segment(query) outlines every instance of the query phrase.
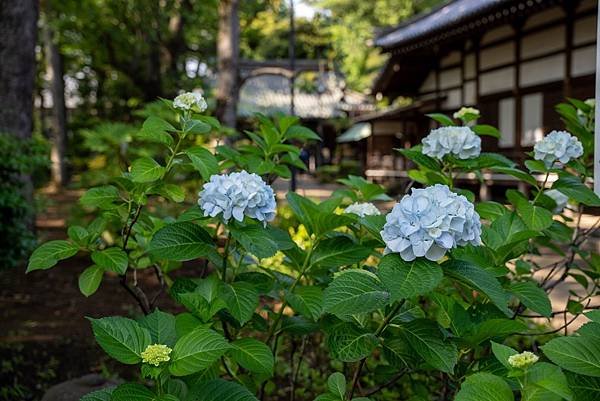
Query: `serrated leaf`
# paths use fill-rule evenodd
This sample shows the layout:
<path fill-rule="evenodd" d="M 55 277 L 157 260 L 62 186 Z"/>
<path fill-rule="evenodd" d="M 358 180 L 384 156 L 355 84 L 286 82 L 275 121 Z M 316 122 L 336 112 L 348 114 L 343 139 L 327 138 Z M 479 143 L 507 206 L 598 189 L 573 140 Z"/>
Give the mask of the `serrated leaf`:
<path fill-rule="evenodd" d="M 270 348 L 264 343 L 255 339 L 249 338 L 245 338 L 243 339 L 237 340 L 232 343 L 232 348 L 230 352 L 231 357 L 240 365 L 251 372 L 272 376 L 274 365 L 274 358 Z"/>
<path fill-rule="evenodd" d="M 444 269 L 445 274 L 464 283 L 473 288 L 483 293 L 508 317 L 512 317 L 513 313 L 508 307 L 508 298 L 507 294 L 501 286 L 497 279 L 490 273 L 470 263 L 456 260 L 449 260 L 442 265 Z"/>
<path fill-rule="evenodd" d="M 495 127 L 490 125 L 483 124 L 479 124 L 472 127 L 471 126 L 472 131 L 479 135 L 482 135 L 491 136 L 495 138 L 500 138 L 500 134 L 499 130 Z"/>
<path fill-rule="evenodd" d="M 524 199 L 523 201 L 518 201 L 516 207 L 517 211 L 527 226 L 532 230 L 541 231 L 551 226 L 553 221 L 552 212 L 542 207 L 533 205 Z"/>
<path fill-rule="evenodd" d="M 231 347 L 224 337 L 212 330 L 208 329 L 199 329 L 187 334 L 180 338 L 175 345 L 171 354 L 171 361 L 169 367 L 169 371 L 175 376 L 183 376 L 198 372 L 208 368 L 217 360 L 228 351 Z"/>
<path fill-rule="evenodd" d="M 45 270 L 50 268 L 57 264 L 59 260 L 67 259 L 75 255 L 79 249 L 76 245 L 64 240 L 53 240 L 45 243 L 35 249 L 30 258 L 28 263 L 27 272 L 38 270 Z"/>
<path fill-rule="evenodd" d="M 508 358 L 513 355 L 515 355 L 519 352 L 508 346 L 491 341 L 492 351 L 497 360 L 504 366 L 508 369 L 512 368 L 508 362 Z"/>
<path fill-rule="evenodd" d="M 245 387 L 237 383 L 226 381 L 222 379 L 216 379 L 201 384 L 197 386 L 192 387 L 189 392 L 187 401 L 258 401 L 258 399 Z"/>
<path fill-rule="evenodd" d="M 111 401 L 111 396 L 113 392 L 116 387 L 109 387 L 91 392 L 81 397 L 80 401 Z"/>
<path fill-rule="evenodd" d="M 550 299 L 543 289 L 533 282 L 519 282 L 517 283 L 513 283 L 510 287 L 510 291 L 517 296 L 522 303 L 529 309 L 542 315 L 543 316 L 550 317 L 552 313 L 552 307 Z"/>
<path fill-rule="evenodd" d="M 568 175 L 559 175 L 559 179 L 553 183 L 552 189 L 556 189 L 569 197 L 569 198 L 588 206 L 600 206 L 600 197 L 584 184 L 576 177 Z"/>
<path fill-rule="evenodd" d="M 116 247 L 112 247 L 100 251 L 96 251 L 92 252 L 91 257 L 94 263 L 106 270 L 112 271 L 121 275 L 125 274 L 127 270 L 128 266 L 128 257 L 126 253 L 120 248 Z"/>
<path fill-rule="evenodd" d="M 458 352 L 454 344 L 444 340 L 437 324 L 429 320 L 423 319 L 418 319 L 407 323 L 401 327 L 402 333 L 415 352 L 429 364 L 436 369 L 449 373 L 451 374 L 457 362 Z"/>
<path fill-rule="evenodd" d="M 80 291 L 84 296 L 88 297 L 96 292 L 100 285 L 103 277 L 104 271 L 100 266 L 93 265 L 85 269 L 80 275 L 78 281 Z"/>
<path fill-rule="evenodd" d="M 527 172 L 525 172 L 516 168 L 496 166 L 491 168 L 493 171 L 512 176 L 516 178 L 533 186 L 537 186 L 537 180 Z"/>
<path fill-rule="evenodd" d="M 189 148 L 185 152 L 195 169 L 199 172 L 202 177 L 204 181 L 208 181 L 212 175 L 219 173 L 219 167 L 218 162 L 215 156 L 209 151 L 205 148 L 198 146 Z"/>
<path fill-rule="evenodd" d="M 132 181 L 140 183 L 146 183 L 153 182 L 161 178 L 164 174 L 165 168 L 159 164 L 153 159 L 149 157 L 143 157 L 135 160 L 132 164 L 130 172 Z"/>
<path fill-rule="evenodd" d="M 348 320 L 353 315 L 370 312 L 383 307 L 388 304 L 390 296 L 377 276 L 365 270 L 353 269 L 349 269 L 344 271 L 337 275 L 324 292 L 324 312 L 333 314 L 344 320 Z"/>
<path fill-rule="evenodd" d="M 340 399 L 344 399 L 346 391 L 346 380 L 343 374 L 339 372 L 335 372 L 328 377 L 327 383 L 328 391 L 336 396 Z"/>
<path fill-rule="evenodd" d="M 153 343 L 166 345 L 171 348 L 174 346 L 177 339 L 176 326 L 176 321 L 174 316 L 168 313 L 163 312 L 157 309 L 153 312 L 145 316 L 140 322 L 141 326 L 146 328 L 150 333 Z"/>
<path fill-rule="evenodd" d="M 509 385 L 501 378 L 489 373 L 481 372 L 469 376 L 462 384 L 460 390 L 456 396 L 455 401 L 514 401 L 513 393 Z"/>
<path fill-rule="evenodd" d="M 506 319 L 500 319 L 497 318 L 485 320 L 470 330 L 472 331 L 464 338 L 471 343 L 477 345 L 484 341 L 492 338 L 503 337 L 513 334 L 526 331 L 527 327 L 524 323 L 518 320 Z"/>
<path fill-rule="evenodd" d="M 575 374 L 570 372 L 566 372 L 567 381 L 574 396 L 574 401 L 596 401 L 600 399 L 600 378 Z"/>
<path fill-rule="evenodd" d="M 168 260 L 183 261 L 195 259 L 203 256 L 207 256 L 213 249 L 212 237 L 201 227 L 191 222 L 178 222 L 165 226 L 155 233 L 148 247 L 148 251 L 155 259 Z"/>
<path fill-rule="evenodd" d="M 230 285 L 225 285 L 221 286 L 222 292 L 221 298 L 224 300 L 228 310 L 235 319 L 242 325 L 250 320 L 259 303 L 259 294 L 255 287 L 251 284 L 246 282 L 235 282 Z"/>
<path fill-rule="evenodd" d="M 135 135 L 137 139 L 153 142 L 162 143 L 168 145 L 173 145 L 173 139 L 167 131 L 173 132 L 177 130 L 168 122 L 156 116 L 149 116 L 144 122 L 140 131 Z"/>
<path fill-rule="evenodd" d="M 426 116 L 436 121 L 444 126 L 454 126 L 455 124 L 453 120 L 449 117 L 443 114 L 439 113 L 429 113 L 431 114 L 426 114 Z"/>
<path fill-rule="evenodd" d="M 340 323 L 331 328 L 328 331 L 326 342 L 331 354 L 332 358 L 345 362 L 355 362 L 370 355 L 378 344 L 379 342 L 377 338 L 374 334 L 364 330 L 351 323 Z"/>
<path fill-rule="evenodd" d="M 371 249 L 353 242 L 350 238 L 343 236 L 338 236 L 331 238 L 325 239 L 318 244 L 313 253 L 311 260 L 311 265 L 327 268 L 345 266 L 354 264 L 368 257 L 371 253 Z"/>
<path fill-rule="evenodd" d="M 443 277 L 443 273 L 441 267 L 436 263 L 422 258 L 418 258 L 410 262 L 403 261 L 399 254 L 388 254 L 381 259 L 377 273 L 383 284 L 391 294 L 391 302 L 416 296 L 425 294 L 433 290 L 441 281 Z"/>
<path fill-rule="evenodd" d="M 103 209 L 112 206 L 113 202 L 119 199 L 119 193 L 116 187 L 109 185 L 105 186 L 92 188 L 86 191 L 79 201 L 82 206 L 87 207 L 97 207 Z"/>
<path fill-rule="evenodd" d="M 278 243 L 269 235 L 267 230 L 265 227 L 258 225 L 249 225 L 241 227 L 230 226 L 230 231 L 234 239 L 238 241 L 243 246 L 245 250 L 259 258 L 267 258 L 272 256 L 279 250 Z"/>
<path fill-rule="evenodd" d="M 589 376 L 600 377 L 600 338 L 596 337 L 580 336 L 556 337 L 541 347 L 545 355 L 553 362 L 564 369 L 580 374 Z"/>
<path fill-rule="evenodd" d="M 302 287 L 297 287 L 293 293 L 288 294 L 287 299 L 289 303 L 295 311 L 315 321 L 319 319 L 322 313 L 323 305 L 323 292 L 321 288 L 316 286 L 300 286 Z"/>
<path fill-rule="evenodd" d="M 285 140 L 296 139 L 306 141 L 312 140 L 321 141 L 320 136 L 310 129 L 306 127 L 298 125 L 293 125 L 288 128 L 285 133 Z"/>
<path fill-rule="evenodd" d="M 435 159 L 422 153 L 421 148 L 415 149 L 397 149 L 397 151 L 420 166 L 426 167 L 428 169 L 436 171 L 440 169 L 440 163 Z"/>
<path fill-rule="evenodd" d="M 573 397 L 567 379 L 559 367 L 545 362 L 539 362 L 528 369 L 526 381 L 528 385 L 523 392 L 523 401 L 542 401 L 554 398 L 570 401 Z"/>
<path fill-rule="evenodd" d="M 147 388 L 140 384 L 134 383 L 126 383 L 120 385 L 113 390 L 110 400 L 113 401 L 157 401 L 159 400 L 157 395 Z"/>
<path fill-rule="evenodd" d="M 136 364 L 141 362 L 141 354 L 151 343 L 151 338 L 150 333 L 136 322 L 130 319 L 122 317 L 104 317 L 106 318 L 96 319 L 88 318 L 91 322 L 94 335 L 98 343 L 107 354 L 118 361 L 125 364 Z"/>

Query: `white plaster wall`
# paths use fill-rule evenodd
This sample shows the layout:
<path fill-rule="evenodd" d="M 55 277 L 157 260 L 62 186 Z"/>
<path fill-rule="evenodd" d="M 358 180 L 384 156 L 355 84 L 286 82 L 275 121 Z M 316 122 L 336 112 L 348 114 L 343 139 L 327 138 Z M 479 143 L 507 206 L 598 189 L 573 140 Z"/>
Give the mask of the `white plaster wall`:
<path fill-rule="evenodd" d="M 514 67 L 507 67 L 502 69 L 482 74 L 480 78 L 480 94 L 484 95 L 511 89 L 514 87 Z"/>
<path fill-rule="evenodd" d="M 551 21 L 559 19 L 565 15 L 564 11 L 559 7 L 561 6 L 557 6 L 538 13 L 536 13 L 528 18 L 524 26 L 524 29 L 527 29 L 535 27 Z"/>
<path fill-rule="evenodd" d="M 499 140 L 499 147 L 511 147 L 515 145 L 515 99 L 511 97 L 509 98 L 501 99 L 499 102 L 499 109 L 498 113 L 499 119 L 499 125 L 498 127 L 501 133 L 501 136 Z"/>
<path fill-rule="evenodd" d="M 575 45 L 576 45 L 592 41 L 594 41 L 596 37 L 596 16 L 593 15 L 588 17 L 582 18 L 577 20 L 574 25 L 574 36 L 573 40 Z"/>
<path fill-rule="evenodd" d="M 510 25 L 503 25 L 499 27 L 488 31 L 484 35 L 481 40 L 481 44 L 485 44 L 490 43 L 497 40 L 509 37 L 514 34 L 514 31 Z"/>
<path fill-rule="evenodd" d="M 521 57 L 524 58 L 540 55 L 554 51 L 564 49 L 566 40 L 565 35 L 566 30 L 564 24 L 553 28 L 527 35 L 522 39 L 521 52 Z"/>
<path fill-rule="evenodd" d="M 470 78 L 474 78 L 476 74 L 476 58 L 474 53 L 470 53 L 466 55 L 465 54 L 464 64 L 465 74 L 465 78 L 470 79 Z"/>
<path fill-rule="evenodd" d="M 565 70 L 565 54 L 558 54 L 560 55 L 551 56 L 536 60 L 523 63 L 520 68 L 521 80 L 521 86 L 524 87 L 555 81 L 559 81 L 564 78 Z"/>
<path fill-rule="evenodd" d="M 484 69 L 492 67 L 506 63 L 514 61 L 515 47 L 515 42 L 510 42 L 482 50 L 480 56 L 480 68 Z"/>
<path fill-rule="evenodd" d="M 458 51 L 453 51 L 449 53 L 449 54 L 442 58 L 440 62 L 442 67 L 454 64 L 459 63 L 461 59 L 461 53 Z"/>
<path fill-rule="evenodd" d="M 465 98 L 463 103 L 465 104 L 463 105 L 474 105 L 476 102 L 476 82 L 472 81 L 471 81 L 464 83 L 464 94 Z"/>
<path fill-rule="evenodd" d="M 576 77 L 595 73 L 596 47 L 597 46 L 594 45 L 582 48 L 573 51 L 572 58 L 571 69 L 573 77 Z"/>
<path fill-rule="evenodd" d="M 445 91 L 446 99 L 443 103 L 443 107 L 447 109 L 457 108 L 455 109 L 457 109 L 462 106 L 461 97 L 461 89 L 455 89 L 453 90 Z"/>
<path fill-rule="evenodd" d="M 419 88 L 420 93 L 428 92 L 436 90 L 435 89 L 435 71 L 431 71 L 421 86 L 420 90 Z"/>
<path fill-rule="evenodd" d="M 444 71 L 440 71 L 440 89 L 444 89 L 462 84 L 461 83 L 461 68 L 454 68 Z"/>
<path fill-rule="evenodd" d="M 543 138 L 543 93 L 532 93 L 534 94 L 529 94 L 522 97 L 522 125 L 523 133 L 521 139 L 521 144 L 524 146 L 531 146 Z"/>

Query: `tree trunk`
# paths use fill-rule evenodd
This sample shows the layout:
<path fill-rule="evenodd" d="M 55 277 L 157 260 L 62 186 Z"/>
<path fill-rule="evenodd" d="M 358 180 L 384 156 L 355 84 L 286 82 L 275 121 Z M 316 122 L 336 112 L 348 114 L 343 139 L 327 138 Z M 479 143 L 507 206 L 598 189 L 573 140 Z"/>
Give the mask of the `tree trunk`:
<path fill-rule="evenodd" d="M 0 11 L 0 135 L 12 135 L 23 140 L 31 138 L 32 130 L 33 96 L 35 72 L 35 50 L 37 31 L 38 0 L 1 0 Z M 30 176 L 22 176 L 24 196 L 29 200 L 33 200 L 33 188 Z"/>
<path fill-rule="evenodd" d="M 54 42 L 52 29 L 45 21 L 44 26 L 43 33 L 46 56 L 47 68 L 47 76 L 49 81 L 53 107 L 52 112 L 51 137 L 52 139 L 51 164 L 52 181 L 58 187 L 64 186 L 68 180 L 67 171 L 65 162 L 66 144 L 66 111 L 64 91 L 63 68 L 62 56 L 59 51 L 58 47 Z"/>
<path fill-rule="evenodd" d="M 218 66 L 218 82 L 216 95 L 217 107 L 216 114 L 222 124 L 232 128 L 236 128 L 237 110 L 237 105 L 239 94 L 239 78 L 238 73 L 239 51 L 239 36 L 240 32 L 238 8 L 239 4 L 239 0 L 221 0 L 219 3 L 219 27 L 217 48 Z"/>

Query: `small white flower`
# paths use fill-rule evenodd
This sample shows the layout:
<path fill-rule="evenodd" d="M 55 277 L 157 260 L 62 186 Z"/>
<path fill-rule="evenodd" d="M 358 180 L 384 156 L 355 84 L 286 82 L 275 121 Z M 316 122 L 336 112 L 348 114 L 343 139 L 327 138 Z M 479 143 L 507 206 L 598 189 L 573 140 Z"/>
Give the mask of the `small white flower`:
<path fill-rule="evenodd" d="M 469 127 L 462 127 L 448 126 L 431 130 L 429 135 L 422 140 L 423 148 L 423 154 L 436 158 L 441 159 L 446 155 L 451 154 L 461 159 L 468 159 L 478 157 L 481 151 L 481 138 L 474 133 Z"/>
<path fill-rule="evenodd" d="M 576 137 L 565 131 L 553 131 L 535 144 L 534 149 L 534 158 L 537 160 L 542 160 L 547 167 L 552 167 L 556 161 L 565 164 L 571 160 L 579 157 L 583 155 L 583 147 L 581 143 Z"/>
<path fill-rule="evenodd" d="M 221 214 L 224 221 L 228 222 L 232 217 L 238 221 L 243 221 L 245 215 L 265 223 L 274 219 L 276 212 L 276 203 L 273 189 L 263 181 L 261 177 L 244 171 L 227 174 L 211 176 L 210 181 L 204 184 L 203 189 L 199 194 L 199 205 L 206 216 L 214 217 Z"/>
<path fill-rule="evenodd" d="M 544 191 L 544 194 L 554 200 L 557 206 L 553 210 L 553 214 L 560 214 L 566 206 L 569 199 L 570 198 L 558 190 L 554 189 Z"/>
<path fill-rule="evenodd" d="M 445 185 L 437 184 L 423 189 L 413 189 L 411 195 L 405 195 L 401 200 L 386 217 L 386 222 L 381 233 L 383 239 L 386 244 L 386 252 L 398 252 L 404 261 L 410 261 L 423 256 L 432 261 L 440 260 L 449 249 L 470 244 L 481 245 L 481 225 L 480 218 L 473 205 L 464 196 L 454 193 Z"/>
<path fill-rule="evenodd" d="M 356 202 L 348 206 L 344 211 L 344 213 L 349 213 L 357 215 L 361 217 L 369 216 L 374 215 L 380 215 L 381 213 L 376 206 L 371 203 L 360 203 Z"/>
<path fill-rule="evenodd" d="M 453 114 L 454 119 L 462 119 L 468 116 L 471 121 L 480 117 L 480 112 L 478 109 L 470 107 L 461 107 L 458 111 Z"/>
<path fill-rule="evenodd" d="M 509 365 L 515 368 L 521 369 L 526 368 L 536 363 L 539 359 L 539 357 L 531 352 L 527 351 L 522 352 L 522 353 L 509 356 L 508 361 Z"/>
<path fill-rule="evenodd" d="M 196 111 L 202 112 L 207 109 L 207 105 L 206 101 L 202 95 L 198 93 L 192 92 L 186 92 L 176 97 L 173 102 L 173 107 L 179 109 L 189 111 L 187 110 L 196 109 Z"/>

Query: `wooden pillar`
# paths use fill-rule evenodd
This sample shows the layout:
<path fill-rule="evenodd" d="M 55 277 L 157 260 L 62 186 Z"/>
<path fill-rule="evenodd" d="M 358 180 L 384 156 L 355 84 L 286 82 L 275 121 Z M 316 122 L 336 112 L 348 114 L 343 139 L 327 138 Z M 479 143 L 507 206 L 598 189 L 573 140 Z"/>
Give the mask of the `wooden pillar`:
<path fill-rule="evenodd" d="M 465 55 L 466 51 L 465 47 L 466 43 L 462 43 L 464 44 L 461 47 L 461 91 L 460 100 L 461 106 L 464 106 L 466 97 L 465 92 L 465 75 L 466 77 L 465 68 Z"/>
<path fill-rule="evenodd" d="M 479 105 L 480 101 L 480 48 L 481 36 L 479 36 L 475 38 L 474 37 L 473 48 L 475 55 L 475 100 L 477 105 Z"/>
<path fill-rule="evenodd" d="M 522 151 L 521 147 L 522 131 L 522 98 L 520 84 L 521 45 L 522 43 L 522 30 L 525 20 L 523 19 L 518 19 L 513 25 L 515 32 L 515 52 L 514 54 L 515 62 L 513 94 L 515 101 L 515 144 L 514 148 L 519 158 L 521 158 Z M 521 160 L 517 160 L 519 163 Z"/>
<path fill-rule="evenodd" d="M 440 57 L 439 46 L 435 44 L 434 51 L 434 56 L 436 65 L 435 66 L 435 94 L 436 98 L 435 100 L 436 112 L 440 111 L 441 106 L 440 95 L 440 66 L 441 62 Z"/>

